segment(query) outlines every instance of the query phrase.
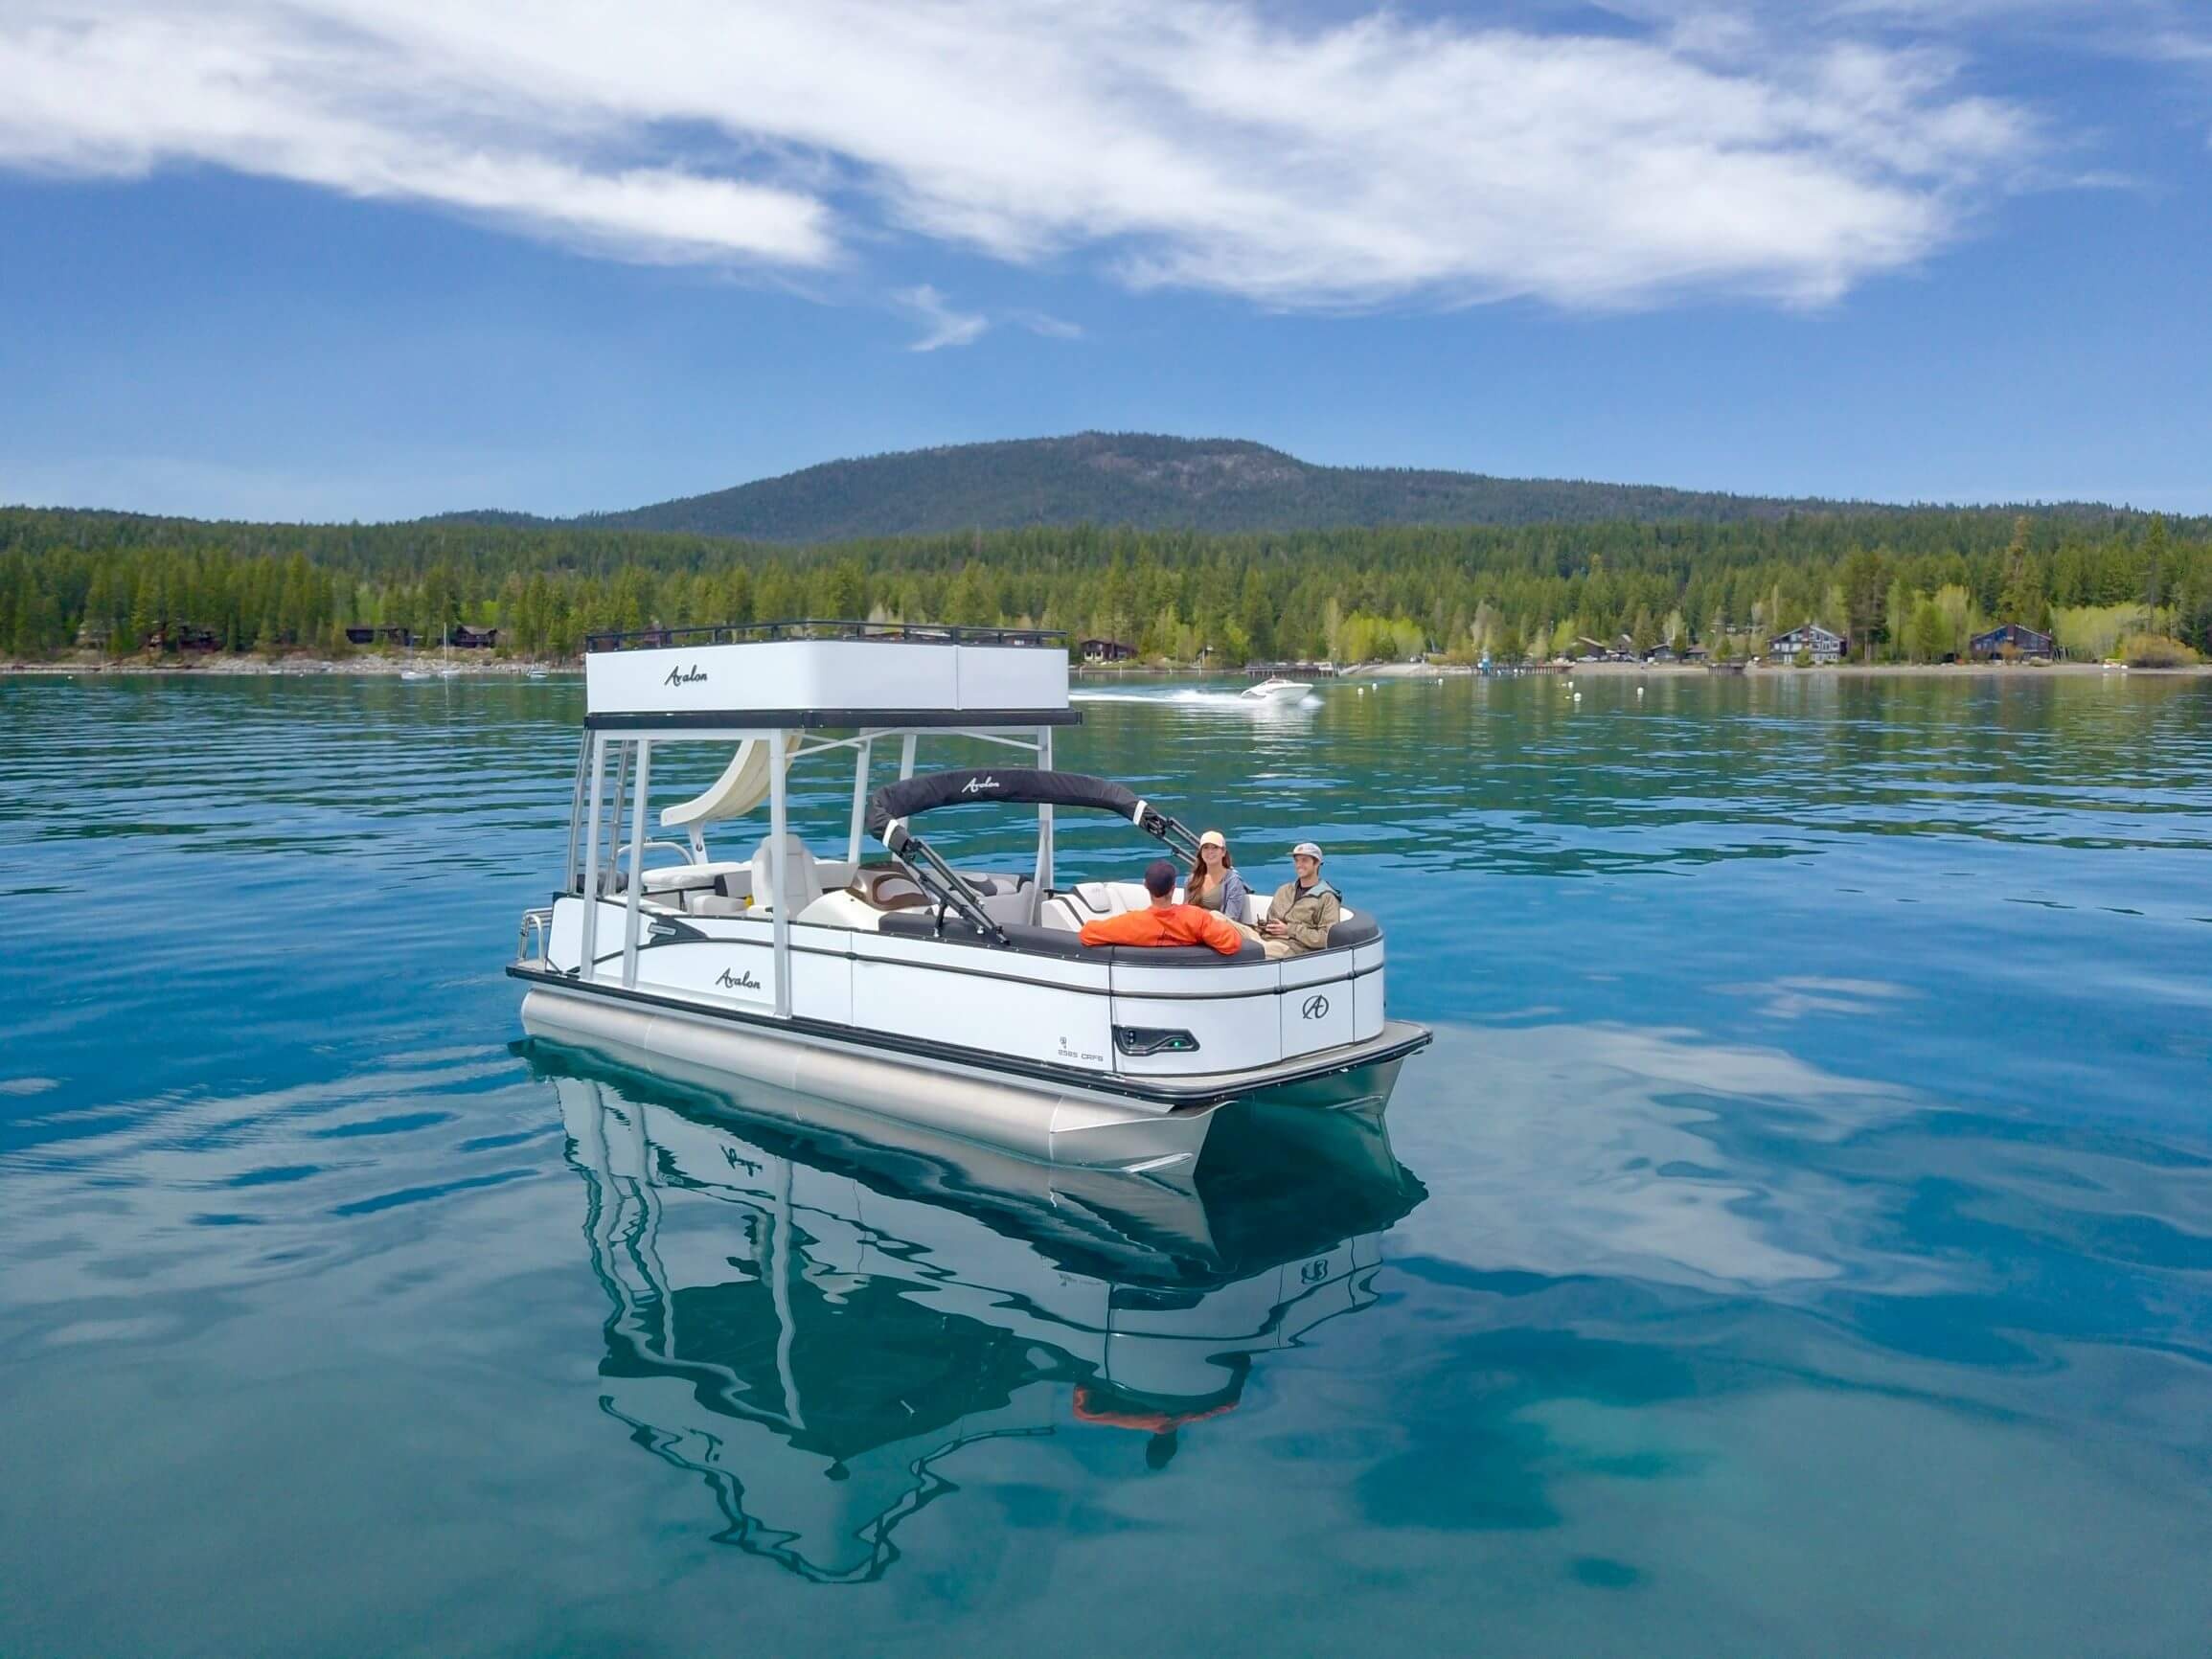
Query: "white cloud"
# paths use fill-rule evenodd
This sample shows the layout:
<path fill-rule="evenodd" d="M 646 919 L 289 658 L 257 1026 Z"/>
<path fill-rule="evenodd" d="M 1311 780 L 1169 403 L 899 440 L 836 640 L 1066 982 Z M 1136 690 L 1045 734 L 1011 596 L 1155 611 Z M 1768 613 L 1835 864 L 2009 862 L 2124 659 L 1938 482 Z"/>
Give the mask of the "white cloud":
<path fill-rule="evenodd" d="M 971 344 L 985 332 L 990 323 L 984 315 L 955 311 L 935 287 L 924 284 L 905 290 L 897 296 L 904 306 L 916 312 L 924 325 L 924 333 L 907 347 L 918 353 Z"/>
<path fill-rule="evenodd" d="M 201 0 L 185 18 L 170 0 L 13 0 L 0 25 L 0 166 L 123 176 L 204 163 L 358 194 L 422 200 L 625 259 L 741 262 L 787 272 L 832 267 L 894 230 L 1018 263 L 1086 261 L 1139 287 L 1175 284 L 1291 307 L 1467 303 L 1522 295 L 1584 307 L 1644 304 L 1691 290 L 1818 303 L 1943 247 L 2036 140 L 2020 108 L 1956 90 L 1948 60 L 1913 48 L 1683 18 L 1645 33 L 1577 34 L 1423 21 L 1386 11 L 1329 25 L 1281 23 L 1250 0 L 638 0 L 618 11 L 578 0 L 517 7 L 443 0 Z"/>
<path fill-rule="evenodd" d="M 1017 312 L 1009 314 L 1009 320 L 1031 332 L 1044 337 L 1070 340 L 1083 338 L 1085 331 L 1082 326 L 1074 322 L 1038 312 Z"/>

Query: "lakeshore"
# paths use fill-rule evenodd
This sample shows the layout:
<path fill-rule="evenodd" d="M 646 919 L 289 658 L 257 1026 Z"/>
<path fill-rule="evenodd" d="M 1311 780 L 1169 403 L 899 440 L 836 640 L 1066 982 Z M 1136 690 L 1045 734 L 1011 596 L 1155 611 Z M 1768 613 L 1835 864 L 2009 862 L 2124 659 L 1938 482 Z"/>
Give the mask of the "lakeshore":
<path fill-rule="evenodd" d="M 0 662 L 0 675 L 78 677 L 81 676 L 324 677 L 512 678 L 582 674 L 582 664 L 573 658 L 483 657 L 449 660 L 368 653 L 341 658 L 250 654 L 200 654 L 188 659 L 107 658 L 88 655 L 49 660 Z M 2212 676 L 2212 663 L 2171 669 L 2130 668 L 2117 662 L 2008 663 L 1994 660 L 1947 664 L 1834 664 L 1801 668 L 1785 664 L 1746 665 L 1745 677 L 1770 679 L 1990 676 L 2021 680 L 2127 674 L 2188 677 Z M 1716 671 L 1701 664 L 1580 663 L 1537 665 L 1525 672 L 1569 677 L 1713 679 Z M 1479 669 L 1461 664 L 1373 663 L 1344 666 L 1334 677 L 1314 682 L 1316 690 L 1359 681 L 1483 678 Z M 1098 685 L 1132 680 L 1162 682 L 1226 677 L 1192 667 L 1074 670 L 1075 683 Z"/>

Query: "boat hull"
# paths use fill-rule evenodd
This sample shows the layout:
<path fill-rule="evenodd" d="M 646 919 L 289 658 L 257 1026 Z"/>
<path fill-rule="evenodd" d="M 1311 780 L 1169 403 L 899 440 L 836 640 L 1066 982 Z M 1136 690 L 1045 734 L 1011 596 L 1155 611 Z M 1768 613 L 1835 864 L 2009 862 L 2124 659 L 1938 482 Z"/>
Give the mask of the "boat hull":
<path fill-rule="evenodd" d="M 522 1022 L 530 1034 L 592 1048 L 657 1076 L 696 1084 L 737 1076 L 850 1103 L 884 1118 L 995 1146 L 1042 1162 L 1133 1171 L 1196 1164 L 1217 1108 L 1228 1101 L 1287 1092 L 1330 1104 L 1369 1104 L 1386 1097 L 1403 1057 L 1426 1044 L 1428 1033 L 1405 1022 L 1392 1022 L 1379 1038 L 1257 1070 L 1249 1076 L 1094 1083 L 1010 1071 L 988 1056 L 928 1055 L 887 1049 L 862 1033 L 827 1031 L 801 1023 L 771 1023 L 516 968 L 533 987 L 523 1000 Z"/>

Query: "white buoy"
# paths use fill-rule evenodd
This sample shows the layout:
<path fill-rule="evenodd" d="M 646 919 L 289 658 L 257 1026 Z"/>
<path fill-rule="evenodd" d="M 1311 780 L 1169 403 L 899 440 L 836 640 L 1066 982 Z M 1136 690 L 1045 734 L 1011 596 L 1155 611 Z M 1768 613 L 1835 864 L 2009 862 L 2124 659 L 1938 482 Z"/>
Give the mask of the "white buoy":
<path fill-rule="evenodd" d="M 1573 695 L 1573 700 L 1578 702 L 1583 700 L 1583 695 L 1580 692 L 1576 692 Z"/>
<path fill-rule="evenodd" d="M 1636 688 L 1636 695 L 1640 697 L 1645 694 L 1645 688 L 1640 686 Z"/>

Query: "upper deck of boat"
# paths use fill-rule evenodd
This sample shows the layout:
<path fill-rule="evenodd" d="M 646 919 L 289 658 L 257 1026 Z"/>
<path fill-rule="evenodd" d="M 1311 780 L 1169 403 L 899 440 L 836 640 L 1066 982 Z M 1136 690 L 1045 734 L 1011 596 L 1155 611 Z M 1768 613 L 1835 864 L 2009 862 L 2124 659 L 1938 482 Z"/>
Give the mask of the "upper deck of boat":
<path fill-rule="evenodd" d="M 586 641 L 586 725 L 598 731 L 647 734 L 695 729 L 723 731 L 952 728 L 1022 729 L 1077 724 L 1083 716 L 1069 703 L 1067 636 L 1051 630 L 802 620 L 591 634 Z"/>

